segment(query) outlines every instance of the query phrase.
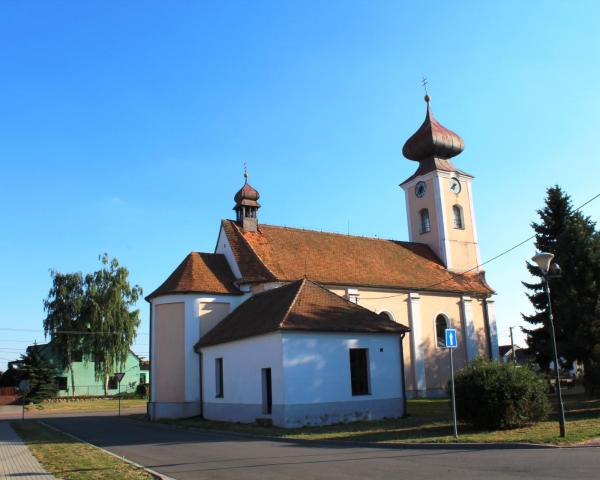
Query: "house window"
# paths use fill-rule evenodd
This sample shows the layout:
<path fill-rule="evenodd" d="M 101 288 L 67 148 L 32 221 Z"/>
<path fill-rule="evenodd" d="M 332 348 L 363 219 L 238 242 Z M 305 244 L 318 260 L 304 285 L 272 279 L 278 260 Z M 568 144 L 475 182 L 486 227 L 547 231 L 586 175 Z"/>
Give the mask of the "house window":
<path fill-rule="evenodd" d="M 445 331 L 449 326 L 447 317 L 443 314 L 439 314 L 435 320 L 435 325 L 436 345 L 440 348 L 445 348 L 446 343 L 445 342 Z"/>
<path fill-rule="evenodd" d="M 272 387 L 271 368 L 262 368 L 262 413 L 270 415 L 272 412 Z"/>
<path fill-rule="evenodd" d="M 350 349 L 350 359 L 351 381 L 352 395 L 367 395 L 371 392 L 369 391 L 368 358 L 368 349 Z"/>
<path fill-rule="evenodd" d="M 215 358 L 215 390 L 217 398 L 224 398 L 223 379 L 223 358 Z"/>
<path fill-rule="evenodd" d="M 355 288 L 348 288 L 347 291 L 347 299 L 351 302 L 357 304 L 359 303 L 359 296 L 360 298 L 359 290 Z"/>
<path fill-rule="evenodd" d="M 117 379 L 116 375 L 114 375 L 109 378 L 108 387 L 108 389 L 115 390 L 113 389 L 118 389 L 119 385 L 118 379 Z"/>
<path fill-rule="evenodd" d="M 55 384 L 58 390 L 67 390 L 67 377 L 55 377 Z"/>
<path fill-rule="evenodd" d="M 423 234 L 431 231 L 429 212 L 427 208 L 420 210 L 419 214 L 420 216 L 420 229 L 421 227 L 420 233 Z"/>
<path fill-rule="evenodd" d="M 453 208 L 453 225 L 455 229 L 463 229 L 464 227 L 462 208 L 458 205 L 454 205 Z"/>

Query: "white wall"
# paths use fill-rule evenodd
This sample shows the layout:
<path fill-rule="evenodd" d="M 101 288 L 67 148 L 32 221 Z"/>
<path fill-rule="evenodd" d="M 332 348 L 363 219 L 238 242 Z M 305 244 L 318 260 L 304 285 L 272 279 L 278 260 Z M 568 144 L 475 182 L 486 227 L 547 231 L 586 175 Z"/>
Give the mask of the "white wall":
<path fill-rule="evenodd" d="M 261 368 L 271 368 L 272 384 L 272 404 L 283 404 L 283 390 L 282 369 L 281 334 L 277 332 L 223 344 L 202 348 L 204 403 L 229 404 L 262 405 L 262 387 Z M 223 398 L 216 398 L 215 363 L 215 358 L 223 358 Z"/>
<path fill-rule="evenodd" d="M 184 344 L 182 348 L 184 353 L 185 402 L 199 402 L 200 398 L 199 380 L 200 376 L 199 363 L 199 356 L 194 350 L 194 345 L 200 340 L 200 304 L 212 302 L 229 303 L 231 312 L 238 307 L 249 295 L 219 295 L 197 294 L 179 294 L 177 295 L 167 295 L 154 298 L 151 303 L 153 322 L 156 317 L 155 308 L 160 304 L 182 302 L 185 306 Z M 151 324 L 152 339 L 153 345 L 150 346 L 150 355 L 151 365 L 160 361 L 170 361 L 166 359 L 155 358 L 156 337 L 153 324 Z M 156 387 L 154 375 L 151 377 L 151 397 L 156 398 Z M 151 372 L 155 371 L 151 367 Z"/>
<path fill-rule="evenodd" d="M 397 398 L 402 397 L 402 388 L 399 341 L 399 335 L 381 334 L 324 333 L 312 332 L 308 333 L 283 332 L 283 361 L 285 380 L 284 397 L 287 405 L 325 403 L 345 401 L 370 401 Z M 352 396 L 351 387 L 349 348 L 367 348 L 370 367 L 370 395 Z"/>

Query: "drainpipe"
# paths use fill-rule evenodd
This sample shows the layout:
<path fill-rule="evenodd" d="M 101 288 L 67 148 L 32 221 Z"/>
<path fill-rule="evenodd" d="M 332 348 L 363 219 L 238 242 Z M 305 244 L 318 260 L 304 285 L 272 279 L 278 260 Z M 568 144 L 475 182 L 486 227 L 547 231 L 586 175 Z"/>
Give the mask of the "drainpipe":
<path fill-rule="evenodd" d="M 407 332 L 401 333 L 399 342 L 400 348 L 400 362 L 402 393 L 403 410 L 403 414 L 402 418 L 408 417 L 407 408 L 406 385 L 405 378 L 405 368 L 403 350 L 403 340 Z"/>
<path fill-rule="evenodd" d="M 489 360 L 493 360 L 492 344 L 491 331 L 489 322 L 489 318 L 487 304 L 487 299 L 488 297 L 484 297 L 482 302 L 484 317 L 485 329 L 487 340 L 488 349 L 489 355 Z"/>
<path fill-rule="evenodd" d="M 152 420 L 151 415 L 152 393 L 153 377 L 152 379 L 153 359 L 153 352 L 152 348 L 153 344 L 153 334 L 152 336 L 153 328 L 152 316 L 153 306 L 152 301 L 150 301 L 149 324 L 150 331 L 149 332 L 149 370 L 148 368 L 149 382 L 148 400 L 147 407 L 147 414 L 148 420 Z"/>

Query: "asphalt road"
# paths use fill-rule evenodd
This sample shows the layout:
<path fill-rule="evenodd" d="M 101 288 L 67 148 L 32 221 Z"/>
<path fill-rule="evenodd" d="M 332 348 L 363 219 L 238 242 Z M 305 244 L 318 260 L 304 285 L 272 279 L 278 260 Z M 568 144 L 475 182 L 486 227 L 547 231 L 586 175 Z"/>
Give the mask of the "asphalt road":
<path fill-rule="evenodd" d="M 346 446 L 322 446 L 252 439 L 231 435 L 186 430 L 138 421 L 106 416 L 53 417 L 43 419 L 47 423 L 175 479 L 382 479 L 399 478 L 422 479 L 513 479 L 517 478 L 538 479 L 600 479 L 600 448 L 465 450 L 389 449 Z"/>

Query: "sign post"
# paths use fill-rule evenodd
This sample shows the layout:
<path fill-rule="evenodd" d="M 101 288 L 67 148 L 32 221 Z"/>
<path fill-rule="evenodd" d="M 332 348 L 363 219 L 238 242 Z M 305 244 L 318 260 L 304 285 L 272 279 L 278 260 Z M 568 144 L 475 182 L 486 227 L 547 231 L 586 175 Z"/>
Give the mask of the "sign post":
<path fill-rule="evenodd" d="M 456 405 L 455 395 L 454 376 L 453 354 L 453 350 L 457 347 L 457 334 L 456 329 L 445 329 L 445 341 L 446 347 L 450 352 L 451 381 L 451 396 L 452 402 L 453 424 L 453 431 L 455 438 L 458 438 L 457 426 Z"/>
<path fill-rule="evenodd" d="M 26 419 L 25 418 L 25 398 L 27 394 L 30 390 L 30 384 L 28 380 L 21 380 L 18 385 L 19 390 L 21 391 L 22 397 L 22 420 Z"/>
<path fill-rule="evenodd" d="M 120 418 L 121 414 L 121 397 L 120 392 L 121 394 L 120 388 L 120 384 L 125 374 L 126 373 L 120 372 L 114 374 L 116 379 L 117 379 L 118 385 L 118 415 Z"/>

